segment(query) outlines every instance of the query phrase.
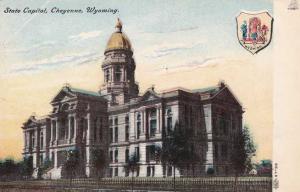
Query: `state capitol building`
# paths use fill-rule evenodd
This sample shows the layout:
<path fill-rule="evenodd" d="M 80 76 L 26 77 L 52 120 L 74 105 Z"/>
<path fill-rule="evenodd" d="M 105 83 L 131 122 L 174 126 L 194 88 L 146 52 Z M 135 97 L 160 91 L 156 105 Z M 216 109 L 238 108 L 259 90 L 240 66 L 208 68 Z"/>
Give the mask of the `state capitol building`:
<path fill-rule="evenodd" d="M 131 154 L 137 154 L 139 167 L 133 173 L 138 177 L 167 177 L 172 175 L 173 167 L 163 164 L 155 159 L 154 150 L 156 146 L 161 146 L 164 135 L 173 130 L 178 123 L 184 128 L 192 132 L 190 140 L 191 146 L 197 153 L 199 157 L 195 167 L 191 170 L 175 170 L 177 175 L 189 175 L 190 171 L 197 175 L 206 175 L 208 169 L 213 169 L 215 174 L 220 175 L 229 174 L 233 170 L 230 158 L 232 154 L 234 134 L 242 130 L 242 118 L 243 110 L 241 105 L 227 85 L 223 82 L 214 87 L 191 90 L 178 88 L 157 92 L 151 87 L 143 93 L 139 93 L 139 87 L 135 80 L 135 70 L 136 66 L 130 41 L 122 31 L 122 23 L 118 20 L 115 31 L 109 39 L 104 53 L 105 57 L 101 65 L 104 77 L 104 81 L 98 93 L 80 89 L 67 85 L 61 89 L 51 102 L 52 110 L 48 115 L 42 118 L 31 116 L 22 126 L 24 142 L 23 156 L 32 158 L 34 170 L 34 175 L 40 167 L 42 167 L 46 160 L 51 161 L 51 167 L 46 170 L 43 177 L 55 179 L 64 178 L 63 165 L 67 158 L 67 151 L 78 150 L 80 162 L 78 176 L 87 177 L 93 177 L 96 171 L 91 162 L 93 149 L 100 149 L 107 163 L 104 173 L 106 177 L 125 177 L 129 175 L 128 170 L 124 168 Z"/>

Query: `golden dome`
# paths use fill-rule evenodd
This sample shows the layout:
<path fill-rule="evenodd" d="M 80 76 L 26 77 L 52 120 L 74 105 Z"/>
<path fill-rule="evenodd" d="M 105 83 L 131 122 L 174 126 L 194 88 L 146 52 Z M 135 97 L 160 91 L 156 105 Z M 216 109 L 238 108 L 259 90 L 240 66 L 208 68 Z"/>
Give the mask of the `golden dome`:
<path fill-rule="evenodd" d="M 123 33 L 122 32 L 122 24 L 120 20 L 118 19 L 116 26 L 116 32 L 113 33 L 109 39 L 106 47 L 105 51 L 107 51 L 115 49 L 122 49 L 131 50 L 131 44 L 129 40 L 125 34 Z"/>

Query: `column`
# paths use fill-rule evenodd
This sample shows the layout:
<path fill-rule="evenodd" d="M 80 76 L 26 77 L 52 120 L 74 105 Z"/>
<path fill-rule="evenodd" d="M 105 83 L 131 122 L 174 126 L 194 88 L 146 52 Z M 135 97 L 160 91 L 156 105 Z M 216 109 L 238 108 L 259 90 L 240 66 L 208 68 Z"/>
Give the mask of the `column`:
<path fill-rule="evenodd" d="M 77 131 L 77 120 L 76 113 L 73 117 L 74 119 L 74 129 L 73 142 L 76 143 Z"/>
<path fill-rule="evenodd" d="M 125 80 L 123 81 L 127 82 L 127 70 L 128 69 L 124 68 L 124 78 Z"/>
<path fill-rule="evenodd" d="M 53 142 L 52 144 L 53 140 L 53 122 L 51 118 L 50 124 L 51 122 L 50 127 L 50 146 L 52 146 Z"/>
<path fill-rule="evenodd" d="M 142 129 L 145 136 L 147 132 L 146 128 L 147 130 L 147 112 L 145 108 L 142 113 L 143 114 L 142 119 L 143 117 L 142 122 L 142 126 L 143 128 Z M 148 132 L 149 134 L 149 131 Z"/>
<path fill-rule="evenodd" d="M 159 105 L 156 109 L 156 121 L 157 123 L 156 134 L 160 132 L 160 111 L 161 109 Z"/>
<path fill-rule="evenodd" d="M 69 145 L 71 142 L 71 120 L 72 116 L 69 115 L 68 118 L 68 137 L 67 137 Z"/>
<path fill-rule="evenodd" d="M 26 133 L 27 132 L 23 131 L 23 140 L 24 146 L 24 150 L 26 150 Z"/>
<path fill-rule="evenodd" d="M 58 166 L 58 157 L 57 156 L 58 154 L 56 149 L 55 151 L 53 151 L 54 156 L 53 160 L 54 158 L 54 167 L 57 168 Z"/>
<path fill-rule="evenodd" d="M 111 70 L 111 82 L 114 82 L 114 67 L 112 65 Z"/>
<path fill-rule="evenodd" d="M 56 145 L 58 145 L 59 135 L 60 130 L 59 125 L 59 121 L 60 120 L 56 119 Z"/>
<path fill-rule="evenodd" d="M 87 122 L 86 137 L 86 145 L 89 145 L 90 143 L 90 137 L 91 123 L 90 118 L 91 120 L 90 114 L 87 114 L 87 118 L 86 116 Z"/>
<path fill-rule="evenodd" d="M 35 146 L 34 146 L 37 151 L 38 148 L 39 139 L 38 136 L 38 130 L 36 127 L 34 131 L 35 142 Z"/>

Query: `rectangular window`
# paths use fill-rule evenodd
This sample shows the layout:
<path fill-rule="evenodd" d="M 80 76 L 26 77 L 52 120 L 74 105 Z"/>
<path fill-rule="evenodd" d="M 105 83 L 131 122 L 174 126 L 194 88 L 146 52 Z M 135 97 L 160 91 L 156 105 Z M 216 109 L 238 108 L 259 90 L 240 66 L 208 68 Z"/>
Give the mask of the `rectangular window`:
<path fill-rule="evenodd" d="M 228 152 L 227 149 L 227 145 L 225 144 L 223 144 L 221 149 L 222 151 L 221 150 L 222 158 L 223 160 L 227 160 L 227 156 Z"/>
<path fill-rule="evenodd" d="M 129 127 L 127 124 L 125 127 L 125 141 L 129 141 Z"/>
<path fill-rule="evenodd" d="M 109 168 L 109 177 L 112 177 L 113 173 L 113 168 Z"/>
<path fill-rule="evenodd" d="M 140 154 L 139 147 L 135 147 L 135 153 L 139 162 L 140 159 Z"/>
<path fill-rule="evenodd" d="M 129 149 L 126 149 L 125 154 L 125 162 L 128 163 L 129 159 Z"/>
<path fill-rule="evenodd" d="M 118 175 L 118 167 L 116 167 L 115 170 L 115 177 L 119 176 Z"/>
<path fill-rule="evenodd" d="M 167 176 L 172 176 L 172 167 L 170 166 L 168 166 Z"/>
<path fill-rule="evenodd" d="M 168 134 L 171 132 L 172 128 L 172 117 L 168 117 L 167 120 L 167 130 Z"/>
<path fill-rule="evenodd" d="M 157 123 L 156 119 L 152 119 L 154 120 L 150 120 L 150 135 L 151 137 L 155 136 L 156 129 L 157 127 Z"/>
<path fill-rule="evenodd" d="M 40 155 L 40 165 L 43 165 L 43 155 Z"/>
<path fill-rule="evenodd" d="M 149 165 L 147 168 L 147 176 L 148 178 L 151 174 L 151 167 Z"/>
<path fill-rule="evenodd" d="M 110 151 L 110 156 L 109 154 L 110 160 L 111 164 L 113 161 L 113 151 Z"/>
<path fill-rule="evenodd" d="M 214 146 L 214 156 L 217 161 L 218 159 L 218 145 L 216 143 Z"/>
<path fill-rule="evenodd" d="M 125 168 L 125 177 L 128 177 L 129 175 L 129 168 Z"/>
<path fill-rule="evenodd" d="M 93 132 L 94 136 L 94 143 L 97 139 L 97 128 L 98 120 L 97 117 L 94 121 L 94 134 Z"/>
<path fill-rule="evenodd" d="M 119 162 L 118 161 L 118 150 L 115 150 L 115 163 Z"/>
<path fill-rule="evenodd" d="M 113 129 L 111 127 L 109 133 L 110 131 L 110 143 L 113 142 Z"/>
<path fill-rule="evenodd" d="M 141 122 L 137 122 L 137 139 L 139 139 L 141 132 Z"/>
<path fill-rule="evenodd" d="M 101 141 L 102 140 L 103 132 L 103 120 L 101 117 L 100 121 L 100 125 L 99 134 L 99 140 Z"/>
<path fill-rule="evenodd" d="M 152 161 L 156 160 L 155 159 L 155 146 L 153 145 L 149 145 L 151 146 L 146 146 L 146 160 L 147 162 Z"/>
<path fill-rule="evenodd" d="M 44 140 L 43 133 L 44 132 L 40 131 L 40 148 L 43 149 Z"/>
<path fill-rule="evenodd" d="M 115 127 L 115 142 L 118 142 L 118 127 Z"/>

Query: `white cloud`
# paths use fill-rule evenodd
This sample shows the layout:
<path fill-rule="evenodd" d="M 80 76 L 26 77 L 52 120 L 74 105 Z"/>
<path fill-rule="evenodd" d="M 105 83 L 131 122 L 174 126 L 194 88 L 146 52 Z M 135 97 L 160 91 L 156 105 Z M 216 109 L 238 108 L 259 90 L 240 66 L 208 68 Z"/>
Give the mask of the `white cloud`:
<path fill-rule="evenodd" d="M 176 52 L 190 49 L 194 48 L 203 43 L 202 41 L 198 41 L 198 42 L 189 43 L 185 43 L 163 44 L 158 45 L 151 47 L 146 51 L 148 52 L 144 54 L 146 58 L 147 57 L 152 58 L 157 58 L 166 56 L 172 54 Z"/>
<path fill-rule="evenodd" d="M 73 66 L 80 65 L 94 61 L 95 61 L 103 57 L 96 52 L 83 52 L 81 53 L 76 53 L 58 54 L 53 56 L 53 57 L 41 59 L 36 61 L 32 61 L 24 63 L 20 63 L 13 65 L 9 71 L 11 73 L 24 73 L 29 72 L 29 73 L 43 70 L 47 70 L 56 68 L 64 66 Z"/>
<path fill-rule="evenodd" d="M 97 37 L 100 36 L 101 32 L 102 34 L 102 31 L 96 30 L 97 31 L 82 32 L 76 35 L 69 36 L 69 39 L 76 40 L 84 40 Z"/>

